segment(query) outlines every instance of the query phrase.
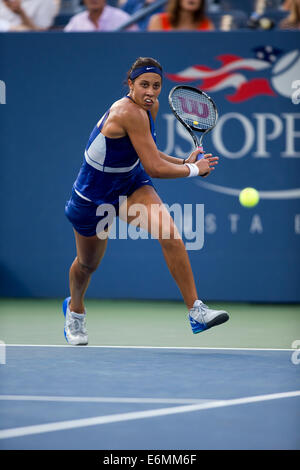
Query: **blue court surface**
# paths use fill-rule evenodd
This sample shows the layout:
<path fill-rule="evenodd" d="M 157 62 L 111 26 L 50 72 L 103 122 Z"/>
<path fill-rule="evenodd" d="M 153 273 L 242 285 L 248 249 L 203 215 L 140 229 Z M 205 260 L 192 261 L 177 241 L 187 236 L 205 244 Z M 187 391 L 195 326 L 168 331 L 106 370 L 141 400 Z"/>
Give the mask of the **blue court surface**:
<path fill-rule="evenodd" d="M 5 364 L 0 365 L 0 449 L 28 450 L 87 449 L 153 449 L 191 450 L 212 449 L 300 449 L 300 365 L 293 359 L 293 350 L 259 349 L 230 349 L 171 347 L 121 347 L 93 346 L 83 347 L 35 345 L 7 345 Z"/>

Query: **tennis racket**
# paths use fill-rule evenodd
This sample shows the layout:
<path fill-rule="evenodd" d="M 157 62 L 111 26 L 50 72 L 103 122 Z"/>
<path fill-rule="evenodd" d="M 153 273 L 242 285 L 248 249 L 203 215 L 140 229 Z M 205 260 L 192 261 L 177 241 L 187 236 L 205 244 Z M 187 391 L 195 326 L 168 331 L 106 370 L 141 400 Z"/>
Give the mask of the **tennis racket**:
<path fill-rule="evenodd" d="M 202 158 L 204 153 L 202 143 L 204 136 L 215 127 L 218 117 L 218 113 L 216 105 L 212 99 L 204 92 L 194 87 L 183 85 L 179 85 L 171 89 L 168 99 L 170 107 L 176 117 L 183 126 L 187 129 L 193 140 L 196 149 L 200 149 L 202 154 L 198 154 L 198 160 Z M 195 132 L 202 133 L 199 140 Z"/>

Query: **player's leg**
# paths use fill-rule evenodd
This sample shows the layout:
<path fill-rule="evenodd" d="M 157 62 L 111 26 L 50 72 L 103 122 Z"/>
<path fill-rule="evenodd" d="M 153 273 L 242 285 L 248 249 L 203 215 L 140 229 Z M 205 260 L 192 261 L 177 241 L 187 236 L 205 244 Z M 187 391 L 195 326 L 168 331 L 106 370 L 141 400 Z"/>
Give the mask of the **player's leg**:
<path fill-rule="evenodd" d="M 99 239 L 97 235 L 89 237 L 80 235 L 74 228 L 77 252 L 77 255 L 69 271 L 70 293 L 71 295 L 64 300 L 63 305 L 63 313 L 65 317 L 64 332 L 65 337 L 68 343 L 74 345 L 84 345 L 88 344 L 88 335 L 86 327 L 86 314 L 84 306 L 84 296 L 90 281 L 92 273 L 96 270 L 104 255 L 107 243 L 107 239 Z"/>
<path fill-rule="evenodd" d="M 92 274 L 98 267 L 105 253 L 108 238 L 104 239 L 100 239 L 97 235 L 89 237 L 82 236 L 74 229 L 76 243 L 77 255 L 70 269 L 69 274 L 70 291 L 71 295 L 70 308 L 73 311 L 79 313 L 84 313 L 84 296 L 88 287 Z"/>
<path fill-rule="evenodd" d="M 110 222 L 106 227 L 103 227 L 103 233 L 97 233 L 99 221 L 102 221 L 102 216 L 97 215 L 98 206 L 94 203 L 85 199 L 77 194 L 73 188 L 71 197 L 65 206 L 65 214 L 73 226 L 76 244 L 76 257 L 69 271 L 69 276 L 70 296 L 63 301 L 63 313 L 65 317 L 64 333 L 66 340 L 72 345 L 87 344 L 88 338 L 85 326 L 85 319 L 86 315 L 84 305 L 84 297 L 90 281 L 92 273 L 96 270 L 105 252 L 108 238 Z"/>
<path fill-rule="evenodd" d="M 141 211 L 138 216 L 138 220 L 140 227 L 147 231 L 155 238 L 157 238 L 162 248 L 163 254 L 170 272 L 178 286 L 188 309 L 192 308 L 195 301 L 198 298 L 193 274 L 188 255 L 183 242 L 172 218 L 162 202 L 160 198 L 152 186 L 146 185 L 136 190 L 127 200 L 126 205 L 120 206 L 120 217 L 130 223 L 136 225 L 137 214 L 131 215 L 135 212 L 134 208 L 138 211 L 140 205 L 146 209 Z"/>
<path fill-rule="evenodd" d="M 189 311 L 189 318 L 193 333 L 198 333 L 225 322 L 229 319 L 228 313 L 223 310 L 219 311 L 211 309 L 200 300 L 198 298 L 194 279 L 188 255 L 182 240 L 173 220 L 169 213 L 166 209 L 153 187 L 149 186 L 143 186 L 138 189 L 128 198 L 126 206 L 120 207 L 120 216 L 129 223 L 136 225 L 137 215 L 133 209 L 135 207 L 138 211 L 140 205 L 141 211 L 138 217 L 139 226 L 143 229 L 148 231 L 153 237 L 158 238 L 162 248 L 165 259 L 169 269 L 181 292 L 185 303 Z"/>

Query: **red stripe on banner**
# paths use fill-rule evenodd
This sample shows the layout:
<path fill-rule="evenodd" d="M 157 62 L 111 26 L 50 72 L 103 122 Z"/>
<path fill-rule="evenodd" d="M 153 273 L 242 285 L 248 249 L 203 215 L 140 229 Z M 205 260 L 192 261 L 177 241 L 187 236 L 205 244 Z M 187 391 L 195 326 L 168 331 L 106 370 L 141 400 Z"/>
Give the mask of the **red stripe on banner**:
<path fill-rule="evenodd" d="M 227 100 L 234 103 L 245 101 L 259 95 L 263 95 L 276 96 L 276 94 L 271 88 L 267 79 L 257 78 L 259 79 L 254 79 L 246 83 L 243 83 L 236 92 L 235 94 L 231 95 L 226 95 Z"/>
<path fill-rule="evenodd" d="M 206 71 L 213 71 L 214 69 L 210 67 L 203 65 L 194 65 L 193 68 L 197 69 L 195 70 Z"/>
<path fill-rule="evenodd" d="M 184 78 L 179 75 L 173 74 L 165 74 L 166 78 L 172 81 L 179 82 L 183 82 L 181 83 L 194 81 L 197 80 L 193 77 L 188 78 Z"/>
<path fill-rule="evenodd" d="M 201 89 L 206 90 L 208 90 L 215 86 L 222 81 L 232 74 L 230 73 L 225 73 L 220 75 L 203 79 L 201 86 Z"/>
<path fill-rule="evenodd" d="M 243 58 L 239 56 L 231 54 L 224 54 L 217 56 L 216 59 L 221 62 L 222 62 L 223 66 L 224 66 L 235 61 L 242 60 Z"/>

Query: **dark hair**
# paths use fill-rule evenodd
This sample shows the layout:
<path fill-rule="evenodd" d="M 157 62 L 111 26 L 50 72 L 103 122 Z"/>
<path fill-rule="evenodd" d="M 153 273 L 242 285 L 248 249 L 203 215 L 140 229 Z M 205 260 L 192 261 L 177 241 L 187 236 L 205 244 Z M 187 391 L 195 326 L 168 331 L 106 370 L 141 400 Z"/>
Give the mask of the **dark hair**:
<path fill-rule="evenodd" d="M 182 0 L 169 0 L 167 7 L 167 12 L 169 13 L 170 17 L 170 22 L 173 27 L 177 27 L 179 20 L 179 15 L 181 7 L 180 5 L 181 1 Z M 195 23 L 199 22 L 205 18 L 205 0 L 201 0 L 199 7 L 193 14 L 193 18 Z"/>
<path fill-rule="evenodd" d="M 132 72 L 134 70 L 140 67 L 149 66 L 154 66 L 158 68 L 163 72 L 162 67 L 158 61 L 150 57 L 140 57 L 136 59 L 136 60 L 132 65 L 130 69 L 127 73 L 127 78 L 126 83 L 127 85 L 127 80 L 129 79 Z"/>

